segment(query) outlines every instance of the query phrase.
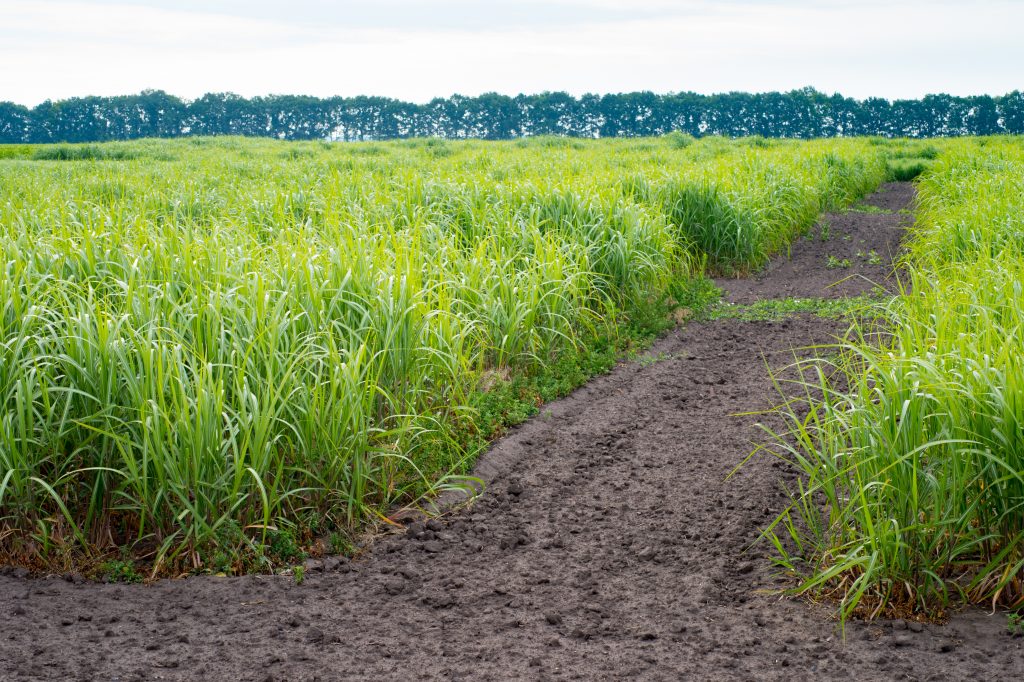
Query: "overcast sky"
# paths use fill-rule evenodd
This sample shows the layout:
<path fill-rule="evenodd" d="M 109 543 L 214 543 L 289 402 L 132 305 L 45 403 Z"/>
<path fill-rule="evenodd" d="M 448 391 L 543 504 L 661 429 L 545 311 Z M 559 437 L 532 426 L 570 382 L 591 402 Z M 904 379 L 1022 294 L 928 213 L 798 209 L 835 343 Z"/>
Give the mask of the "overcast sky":
<path fill-rule="evenodd" d="M 787 90 L 806 86 L 856 97 L 918 97 L 928 93 L 999 94 L 1024 87 L 1024 1 L 880 0 L 547 0 L 372 0 L 368 2 L 297 0 L 270 2 L 263 0 L 128 0 L 100 2 L 65 0 L 0 0 L 0 99 L 28 105 L 72 96 L 129 94 L 156 88 L 190 99 L 209 91 L 243 94 L 381 95 L 422 102 L 436 96 L 564 90 L 574 94 L 645 90 L 713 92 Z"/>

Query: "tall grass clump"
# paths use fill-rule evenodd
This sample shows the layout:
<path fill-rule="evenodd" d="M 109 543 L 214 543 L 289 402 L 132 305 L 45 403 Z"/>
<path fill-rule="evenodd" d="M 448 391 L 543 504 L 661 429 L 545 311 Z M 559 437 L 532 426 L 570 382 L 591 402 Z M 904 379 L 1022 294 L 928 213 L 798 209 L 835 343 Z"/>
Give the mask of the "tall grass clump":
<path fill-rule="evenodd" d="M 1024 261 L 1021 250 L 1020 216 L 1024 214 L 1024 156 L 1017 140 L 999 140 L 982 146 L 976 141 L 955 142 L 920 181 L 918 221 L 910 242 L 910 277 L 906 291 L 881 312 L 882 325 L 865 326 L 837 348 L 832 364 L 802 364 L 804 398 L 784 411 L 790 427 L 776 436 L 774 447 L 805 474 L 793 495 L 793 506 L 768 529 L 783 566 L 801 576 L 799 590 L 838 598 L 843 615 L 910 614 L 941 617 L 947 610 L 971 602 L 1018 607 L 1024 603 Z"/>
<path fill-rule="evenodd" d="M 873 138 L 872 142 L 885 147 L 883 155 L 886 161 L 889 178 L 894 181 L 905 182 L 915 180 L 934 165 L 934 161 L 940 156 L 941 150 L 934 142 L 918 140 L 884 140 Z"/>
<path fill-rule="evenodd" d="M 679 231 L 681 240 L 706 254 L 711 270 L 722 274 L 743 273 L 763 267 L 772 255 L 786 249 L 793 239 L 811 227 L 821 211 L 847 204 L 875 188 L 885 179 L 886 169 L 880 155 L 867 153 L 864 147 L 845 148 L 818 141 L 796 145 L 790 141 L 778 140 L 765 147 L 741 145 L 733 154 L 715 156 L 712 160 L 704 159 L 701 145 L 693 153 L 702 161 L 687 172 L 667 178 L 652 193 L 660 200 L 662 209 Z M 635 192 L 640 188 L 634 180 L 628 187 Z"/>
<path fill-rule="evenodd" d="M 665 323 L 667 309 L 705 262 L 747 270 L 785 244 L 825 206 L 850 200 L 881 180 L 884 166 L 876 148 L 858 141 L 782 143 L 763 149 L 716 139 L 672 146 L 658 142 L 533 140 L 521 143 L 431 142 L 333 145 L 230 139 L 195 139 L 38 148 L 26 157 L 0 162 L 0 512 L 0 558 L 43 567 L 88 563 L 120 550 L 147 562 L 155 574 L 194 570 L 245 570 L 287 561 L 319 535 L 347 532 L 457 480 L 491 435 L 613 362 L 616 352 Z"/>
<path fill-rule="evenodd" d="M 133 158 L 133 152 L 125 145 L 111 144 L 105 145 L 90 144 L 86 145 L 65 145 L 41 146 L 34 151 L 30 158 L 34 160 L 53 161 L 109 160 L 120 160 Z"/>

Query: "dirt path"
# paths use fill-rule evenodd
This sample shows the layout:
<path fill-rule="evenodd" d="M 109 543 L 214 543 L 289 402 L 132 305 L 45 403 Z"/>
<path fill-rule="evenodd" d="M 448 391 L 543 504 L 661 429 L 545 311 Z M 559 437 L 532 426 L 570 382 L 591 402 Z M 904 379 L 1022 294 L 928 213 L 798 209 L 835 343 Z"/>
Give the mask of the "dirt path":
<path fill-rule="evenodd" d="M 723 321 L 688 325 L 658 342 L 644 361 L 621 365 L 513 431 L 481 460 L 480 473 L 492 481 L 485 495 L 467 510 L 381 541 L 370 555 L 355 562 L 330 561 L 298 587 L 288 577 L 197 578 L 148 586 L 100 585 L 0 576 L 0 611 L 8 623 L 0 640 L 0 678 L 141 680 L 528 679 L 1021 679 L 1024 674 L 1023 642 L 1005 634 L 1005 618 L 971 610 L 944 627 L 884 623 L 852 625 L 844 646 L 826 610 L 761 594 L 773 582 L 761 548 L 744 551 L 761 526 L 783 504 L 777 481 L 787 473 L 766 458 L 755 460 L 727 483 L 724 479 L 759 436 L 752 418 L 731 415 L 765 407 L 772 395 L 764 361 L 780 366 L 793 357 L 790 349 L 828 340 L 841 326 L 815 317 L 776 322 Z M 866 245 L 889 241 L 891 215 L 858 214 Z M 874 197 L 879 203 L 909 201 L 909 188 L 897 184 Z M 782 263 L 757 284 L 757 296 L 772 295 L 774 274 L 792 266 Z M 796 246 L 794 263 L 806 258 Z M 832 227 L 848 216 L 831 216 Z"/>
<path fill-rule="evenodd" d="M 876 285 L 894 289 L 897 283 L 890 263 L 898 252 L 905 227 L 912 223 L 912 216 L 908 214 L 915 196 L 911 183 L 893 183 L 884 186 L 864 203 L 875 211 L 856 210 L 824 216 L 808 236 L 793 243 L 791 258 L 780 258 L 773 261 L 765 271 L 752 278 L 740 280 L 719 280 L 719 285 L 725 288 L 729 302 L 747 304 L 762 299 L 793 298 L 835 298 L 855 296 L 869 292 Z"/>

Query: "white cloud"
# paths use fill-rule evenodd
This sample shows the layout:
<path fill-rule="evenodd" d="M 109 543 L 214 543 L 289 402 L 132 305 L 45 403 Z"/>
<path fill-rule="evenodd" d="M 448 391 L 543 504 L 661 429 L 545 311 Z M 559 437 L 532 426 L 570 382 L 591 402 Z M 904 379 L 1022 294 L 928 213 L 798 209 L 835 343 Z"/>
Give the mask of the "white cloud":
<path fill-rule="evenodd" d="M 5 0 L 0 7 L 0 98 L 27 104 L 85 94 L 124 94 L 155 87 L 189 98 L 211 91 L 231 91 L 248 96 L 271 93 L 330 95 L 378 94 L 420 101 L 453 93 L 567 91 L 575 93 L 642 90 L 707 92 L 785 90 L 808 85 L 853 96 L 915 97 L 931 92 L 1000 94 L 1021 87 L 1018 66 L 1024 63 L 1024 41 L 1019 40 L 1018 27 L 1024 24 L 1024 3 L 846 2 L 669 2 L 665 0 L 566 0 L 547 4 L 532 24 L 529 11 L 517 11 L 514 21 L 504 19 L 516 3 L 473 4 L 474 17 L 448 17 L 467 2 L 428 3 L 394 0 L 376 3 L 372 16 L 353 4 L 296 0 L 285 14 L 278 3 L 227 2 L 214 9 L 203 3 L 138 2 L 125 4 L 42 0 Z"/>

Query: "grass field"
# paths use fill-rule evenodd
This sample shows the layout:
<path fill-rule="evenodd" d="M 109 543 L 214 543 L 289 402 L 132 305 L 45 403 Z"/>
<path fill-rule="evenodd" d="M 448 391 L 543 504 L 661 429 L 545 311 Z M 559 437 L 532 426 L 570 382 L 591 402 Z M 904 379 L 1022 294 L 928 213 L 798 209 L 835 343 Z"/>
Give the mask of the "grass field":
<path fill-rule="evenodd" d="M 919 178 L 918 220 L 906 255 L 907 292 L 877 310 L 888 331 L 879 339 L 877 321 L 856 329 L 830 365 L 806 365 L 807 401 L 787 409 L 791 427 L 775 443 L 806 474 L 792 506 L 769 530 L 783 566 L 803 578 L 802 589 L 840 599 L 844 615 L 915 612 L 938 616 L 963 601 L 1024 602 L 1024 364 L 1024 256 L 1024 155 L 1016 138 L 912 142 L 869 139 L 807 142 L 676 137 L 595 141 L 541 139 L 504 143 L 420 141 L 372 144 L 280 143 L 227 138 L 72 146 L 0 148 L 0 242 L 3 253 L 0 329 L 0 549 L 6 561 L 49 568 L 145 565 L 153 575 L 198 571 L 237 572 L 293 563 L 316 547 L 345 552 L 361 527 L 462 479 L 490 439 L 612 364 L 671 323 L 672 309 L 708 304 L 705 275 L 754 272 L 808 229 L 822 210 L 851 205 L 885 179 Z"/>
<path fill-rule="evenodd" d="M 1024 295 L 1024 154 L 1018 138 L 944 141 L 942 155 L 919 181 L 918 223 L 908 245 L 909 290 L 879 312 L 888 332 L 879 339 L 867 325 L 842 346 L 835 367 L 842 381 L 807 365 L 808 398 L 800 409 L 788 411 L 795 442 L 781 437 L 777 444 L 806 474 L 806 484 L 796 492 L 793 510 L 779 519 L 773 533 L 783 565 L 805 576 L 803 589 L 840 598 L 844 615 L 922 613 L 940 617 L 965 601 L 1017 606 L 1024 604 Z"/>
<path fill-rule="evenodd" d="M 86 565 L 117 552 L 149 562 L 156 573 L 189 570 L 237 571 L 295 559 L 314 537 L 332 537 L 334 549 L 345 549 L 354 528 L 457 479 L 491 436 L 613 363 L 620 352 L 665 327 L 668 309 L 684 303 L 703 272 L 746 272 L 757 268 L 811 225 L 821 210 L 851 203 L 889 176 L 894 158 L 916 155 L 915 144 L 874 140 L 796 142 L 668 138 L 593 142 L 541 139 L 504 143 L 421 141 L 373 144 L 280 143 L 227 138 L 2 149 L 0 165 L 0 239 L 6 276 L 0 281 L 0 394 L 4 404 L 0 454 L 0 548 L 9 559 L 32 565 Z"/>

